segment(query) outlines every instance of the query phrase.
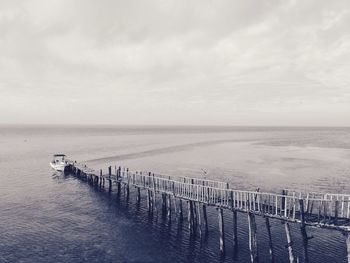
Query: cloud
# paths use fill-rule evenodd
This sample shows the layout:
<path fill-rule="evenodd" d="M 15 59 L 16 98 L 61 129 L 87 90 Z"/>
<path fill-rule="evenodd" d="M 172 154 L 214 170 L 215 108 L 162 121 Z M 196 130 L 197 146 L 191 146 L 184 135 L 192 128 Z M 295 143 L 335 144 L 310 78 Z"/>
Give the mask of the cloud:
<path fill-rule="evenodd" d="M 0 122 L 52 122 L 51 115 L 60 111 L 69 116 L 66 121 L 72 123 L 76 122 L 130 124 L 255 124 L 273 125 L 277 121 L 283 125 L 350 125 L 349 73 L 350 69 L 350 4 L 346 1 L 259 1 L 141 1 L 31 0 L 27 1 L 3 0 L 0 4 Z M 110 114 L 118 117 L 111 119 Z"/>

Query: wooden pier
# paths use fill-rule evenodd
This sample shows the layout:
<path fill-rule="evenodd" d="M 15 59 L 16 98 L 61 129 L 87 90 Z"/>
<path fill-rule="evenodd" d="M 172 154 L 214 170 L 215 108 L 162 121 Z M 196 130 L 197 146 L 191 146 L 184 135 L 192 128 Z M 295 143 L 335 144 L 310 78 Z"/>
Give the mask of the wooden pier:
<path fill-rule="evenodd" d="M 344 233 L 348 251 L 348 262 L 350 262 L 350 195 L 322 193 L 305 193 L 283 190 L 279 193 L 269 193 L 257 191 L 244 191 L 230 188 L 228 183 L 210 180 L 187 177 L 178 177 L 166 176 L 148 172 L 131 171 L 127 168 L 109 166 L 106 173 L 102 170 L 96 171 L 80 163 L 69 161 L 68 170 L 77 177 L 87 179 L 92 185 L 110 190 L 116 186 L 119 194 L 123 188 L 128 199 L 131 189 L 136 189 L 137 203 L 142 199 L 142 193 L 146 193 L 147 206 L 149 211 L 160 210 L 169 217 L 174 213 L 182 219 L 184 214 L 187 213 L 188 227 L 191 233 L 202 235 L 208 232 L 207 205 L 217 207 L 218 214 L 220 239 L 219 238 L 220 251 L 224 256 L 226 247 L 225 238 L 225 231 L 223 215 L 225 209 L 233 215 L 233 246 L 237 246 L 238 241 L 237 230 L 237 212 L 246 213 L 249 227 L 249 245 L 251 262 L 259 262 L 259 257 L 257 239 L 257 226 L 255 220 L 255 216 L 263 216 L 265 220 L 269 241 L 269 253 L 271 262 L 275 262 L 274 252 L 270 228 L 270 218 L 279 220 L 284 224 L 286 236 L 288 242 L 287 247 L 290 262 L 296 262 L 300 260 L 295 257 L 293 250 L 293 242 L 290 230 L 290 223 L 294 223 L 299 225 L 303 243 L 303 262 L 309 262 L 308 251 L 308 242 L 310 238 L 307 233 L 307 227 L 325 228 L 340 231 Z M 161 198 L 161 207 L 157 207 L 157 196 Z M 187 212 L 184 209 L 184 203 L 187 203 Z"/>

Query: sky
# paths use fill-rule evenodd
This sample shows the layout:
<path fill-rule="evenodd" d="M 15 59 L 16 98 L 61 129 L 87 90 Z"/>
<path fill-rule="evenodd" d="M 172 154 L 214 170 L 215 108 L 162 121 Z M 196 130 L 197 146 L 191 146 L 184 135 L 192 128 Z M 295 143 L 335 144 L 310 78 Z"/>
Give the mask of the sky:
<path fill-rule="evenodd" d="M 0 0 L 0 123 L 27 124 L 100 124 L 133 125 L 246 125 L 273 126 L 350 126 L 350 1 L 326 0 L 226 0 L 176 0 L 172 1 L 160 0 L 121 1 L 115 0 Z"/>

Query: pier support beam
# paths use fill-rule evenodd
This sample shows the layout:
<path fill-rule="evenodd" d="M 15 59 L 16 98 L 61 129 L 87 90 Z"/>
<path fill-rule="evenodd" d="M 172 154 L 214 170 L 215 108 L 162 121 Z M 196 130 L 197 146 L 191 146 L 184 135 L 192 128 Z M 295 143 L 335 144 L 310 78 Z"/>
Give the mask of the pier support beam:
<path fill-rule="evenodd" d="M 195 229 L 194 212 L 194 202 L 192 201 L 188 201 L 188 225 L 191 233 L 195 233 Z"/>
<path fill-rule="evenodd" d="M 167 198 L 166 193 L 163 193 L 161 194 L 162 198 L 162 213 L 164 214 L 166 213 L 166 209 L 167 205 L 166 206 L 167 200 L 166 200 Z"/>
<path fill-rule="evenodd" d="M 197 221 L 200 238 L 202 235 L 202 224 L 200 208 L 200 204 L 199 201 L 196 205 L 197 215 Z"/>
<path fill-rule="evenodd" d="M 236 250 L 238 246 L 238 236 L 237 225 L 238 227 L 237 220 L 237 211 L 235 210 L 233 210 L 233 244 L 234 250 Z"/>
<path fill-rule="evenodd" d="M 225 253 L 225 238 L 224 227 L 223 210 L 222 208 L 218 208 L 218 215 L 219 223 L 220 241 L 220 252 L 223 256 Z"/>
<path fill-rule="evenodd" d="M 130 180 L 131 180 L 129 172 L 129 168 L 127 168 L 126 171 L 127 180 L 126 187 L 126 199 L 129 200 L 130 190 Z"/>
<path fill-rule="evenodd" d="M 152 207 L 151 206 L 151 192 L 148 188 L 147 191 L 147 206 L 150 213 Z"/>
<path fill-rule="evenodd" d="M 267 217 L 265 217 L 265 222 L 268 236 L 269 242 L 269 250 L 270 262 L 273 263 L 275 262 L 274 252 L 272 240 L 271 230 L 271 226 L 269 220 L 269 218 Z"/>
<path fill-rule="evenodd" d="M 207 213 L 206 204 L 203 204 L 202 211 L 203 209 L 203 218 L 205 226 L 205 232 L 207 235 L 208 231 L 208 226 Z"/>
<path fill-rule="evenodd" d="M 348 263 L 350 263 L 350 232 L 347 232 L 344 234 L 346 238 L 347 256 Z"/>
<path fill-rule="evenodd" d="M 102 185 L 102 169 L 100 169 L 100 175 L 99 186 L 101 189 Z"/>
<path fill-rule="evenodd" d="M 250 250 L 251 260 L 252 263 L 256 263 L 259 262 L 258 252 L 257 241 L 257 228 L 255 218 L 255 214 L 251 212 L 248 212 L 248 218 L 249 236 L 249 246 Z"/>
<path fill-rule="evenodd" d="M 286 247 L 288 248 L 289 260 L 290 263 L 295 263 L 295 259 L 293 249 L 293 243 L 290 231 L 290 227 L 288 222 L 284 222 L 285 230 L 287 238 L 287 243 Z"/>
<path fill-rule="evenodd" d="M 111 177 L 112 172 L 112 168 L 110 165 L 108 168 L 109 180 L 108 178 L 109 184 L 109 192 L 113 191 L 112 190 L 112 181 L 110 177 Z"/>
<path fill-rule="evenodd" d="M 140 189 L 141 188 L 137 187 L 137 202 L 140 203 L 141 199 L 141 194 Z"/>
<path fill-rule="evenodd" d="M 168 194 L 166 200 L 167 198 L 167 215 L 170 219 L 171 215 L 171 196 L 172 195 Z"/>
<path fill-rule="evenodd" d="M 300 219 L 301 223 L 300 224 L 300 228 L 302 236 L 303 243 L 304 261 L 305 263 L 309 263 L 308 250 L 308 241 L 309 239 L 307 235 L 305 221 L 305 213 L 304 204 L 304 200 L 300 199 L 299 201 L 300 209 Z"/>
<path fill-rule="evenodd" d="M 191 233 L 192 233 L 193 228 L 192 225 L 192 216 L 191 205 L 191 201 L 187 201 L 188 209 L 188 217 L 187 215 L 188 223 L 188 227 Z"/>
<path fill-rule="evenodd" d="M 181 222 L 183 219 L 183 208 L 182 199 L 180 199 L 179 202 L 179 218 Z"/>

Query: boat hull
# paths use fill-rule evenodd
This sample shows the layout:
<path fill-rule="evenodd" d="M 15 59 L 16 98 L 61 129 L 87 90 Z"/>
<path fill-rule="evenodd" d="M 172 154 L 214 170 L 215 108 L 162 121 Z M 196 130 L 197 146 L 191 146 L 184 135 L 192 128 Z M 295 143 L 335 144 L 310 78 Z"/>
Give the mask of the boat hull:
<path fill-rule="evenodd" d="M 50 165 L 54 170 L 59 171 L 64 171 L 67 166 L 67 164 L 65 163 L 54 163 L 50 162 Z"/>

